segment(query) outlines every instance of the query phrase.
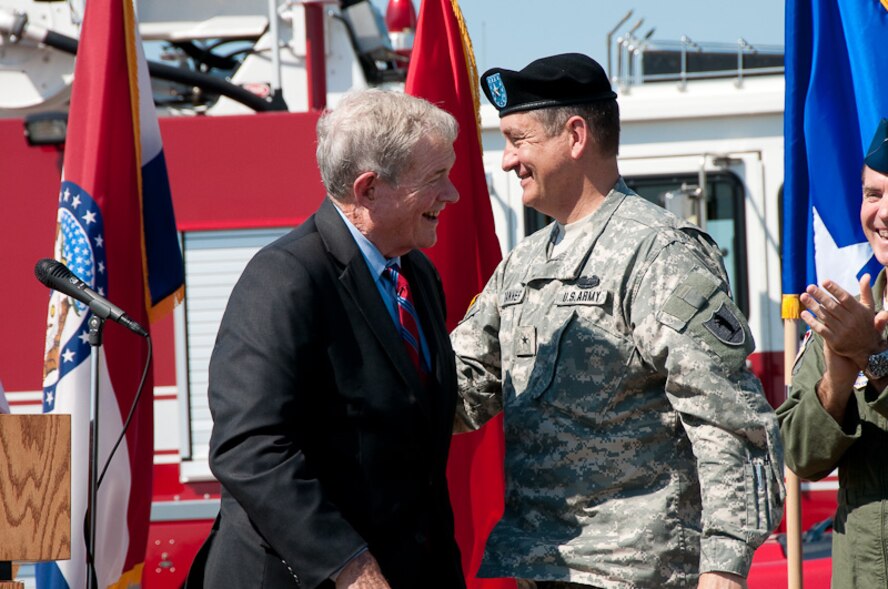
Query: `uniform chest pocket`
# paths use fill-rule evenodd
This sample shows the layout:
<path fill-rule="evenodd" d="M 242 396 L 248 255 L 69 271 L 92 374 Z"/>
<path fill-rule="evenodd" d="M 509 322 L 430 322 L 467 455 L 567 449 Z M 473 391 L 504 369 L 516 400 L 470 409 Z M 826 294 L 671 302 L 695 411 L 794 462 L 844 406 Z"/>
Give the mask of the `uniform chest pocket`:
<path fill-rule="evenodd" d="M 587 415 L 603 411 L 608 405 L 614 392 L 618 390 L 624 378 L 633 348 L 631 342 L 617 333 L 612 327 L 613 320 L 606 311 L 597 307 L 575 307 L 563 322 L 557 327 L 549 341 L 540 345 L 533 371 L 528 383 L 528 393 L 541 403 L 575 415 Z"/>

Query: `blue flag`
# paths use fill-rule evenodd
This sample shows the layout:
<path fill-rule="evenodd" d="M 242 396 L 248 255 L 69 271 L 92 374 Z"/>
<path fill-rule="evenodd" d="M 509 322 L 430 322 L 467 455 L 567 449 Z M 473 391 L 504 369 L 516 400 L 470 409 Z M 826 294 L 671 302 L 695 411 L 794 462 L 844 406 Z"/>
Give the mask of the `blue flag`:
<path fill-rule="evenodd" d="M 865 150 L 882 117 L 888 117 L 888 94 L 881 85 L 888 77 L 888 52 L 884 49 L 888 34 L 888 0 L 786 0 L 786 37 L 785 176 L 783 210 L 783 318 L 798 318 L 798 297 L 808 285 L 830 278 L 850 292 L 856 293 L 858 277 L 868 271 L 874 280 L 881 267 L 873 256 L 860 224 L 861 174 Z"/>

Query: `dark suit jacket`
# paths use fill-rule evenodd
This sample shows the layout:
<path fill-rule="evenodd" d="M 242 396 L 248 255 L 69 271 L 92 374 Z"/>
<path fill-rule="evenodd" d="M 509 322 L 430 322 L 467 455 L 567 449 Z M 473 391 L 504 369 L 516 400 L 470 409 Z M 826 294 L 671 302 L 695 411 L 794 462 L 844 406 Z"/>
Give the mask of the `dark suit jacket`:
<path fill-rule="evenodd" d="M 332 204 L 326 200 L 317 213 L 300 227 L 259 252 L 248 265 L 232 293 L 221 324 L 209 369 L 209 402 L 214 421 L 209 457 L 211 469 L 223 486 L 220 517 L 216 529 L 192 569 L 188 587 L 198 586 L 202 574 L 204 587 L 333 587 L 326 580 L 366 543 L 394 589 L 464 588 L 445 475 L 456 397 L 454 359 L 445 325 L 443 292 L 437 272 L 422 253 L 414 251 L 402 257 L 402 273 L 408 278 L 431 354 L 432 374 L 422 385 L 357 246 Z"/>

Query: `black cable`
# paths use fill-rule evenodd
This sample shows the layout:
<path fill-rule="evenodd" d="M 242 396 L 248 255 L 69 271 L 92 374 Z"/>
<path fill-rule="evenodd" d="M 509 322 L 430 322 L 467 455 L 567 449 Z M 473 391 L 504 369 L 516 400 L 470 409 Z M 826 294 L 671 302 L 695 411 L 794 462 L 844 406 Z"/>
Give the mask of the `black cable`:
<path fill-rule="evenodd" d="M 98 587 L 97 576 L 94 560 L 94 555 L 91 551 L 89 538 L 90 532 L 89 528 L 90 516 L 90 511 L 87 509 L 83 527 L 84 533 L 84 542 L 87 560 L 87 575 L 90 577 L 87 580 L 87 587 L 96 588 Z"/>
<path fill-rule="evenodd" d="M 133 417 L 144 388 L 152 358 L 152 341 L 150 335 L 146 337 L 148 346 L 147 356 L 145 365 L 139 385 L 121 432 L 111 451 L 103 467 L 96 484 L 97 489 L 99 488 L 106 472 L 115 453 L 124 438 Z"/>
<path fill-rule="evenodd" d="M 214 93 L 228 97 L 258 112 L 279 110 L 274 104 L 236 85 L 221 79 L 205 74 L 154 62 L 148 61 L 149 74 L 155 78 L 186 85 L 195 86 Z M 52 31 L 48 31 L 43 41 L 46 45 L 76 56 L 78 45 L 78 40 Z"/>
<path fill-rule="evenodd" d="M 179 49 L 194 61 L 211 69 L 226 70 L 228 71 L 233 70 L 238 66 L 237 62 L 228 55 L 220 55 L 213 50 L 221 45 L 219 44 L 212 45 L 208 48 L 199 47 L 194 41 L 183 41 L 173 43 L 173 46 Z"/>
<path fill-rule="evenodd" d="M 111 461 L 124 437 L 133 417 L 144 388 L 152 358 L 152 339 L 147 335 L 148 350 L 144 370 L 137 391 L 119 437 L 115 443 L 96 483 L 96 489 L 98 490 Z M 87 561 L 88 587 L 98 588 L 94 557 L 90 544 L 90 512 L 87 508 L 83 525 L 84 539 Z M 97 444 L 99 440 L 92 440 L 92 443 Z M 97 505 L 93 505 L 90 509 L 96 509 Z M 92 353 L 99 353 L 95 349 Z"/>

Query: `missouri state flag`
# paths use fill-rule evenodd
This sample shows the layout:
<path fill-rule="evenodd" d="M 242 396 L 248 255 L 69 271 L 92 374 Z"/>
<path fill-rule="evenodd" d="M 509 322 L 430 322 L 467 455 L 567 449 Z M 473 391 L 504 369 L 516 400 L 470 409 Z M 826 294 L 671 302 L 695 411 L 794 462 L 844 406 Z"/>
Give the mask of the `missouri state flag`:
<path fill-rule="evenodd" d="M 783 318 L 798 318 L 799 307 L 798 298 L 808 284 L 819 283 L 828 278 L 856 294 L 858 277 L 868 272 L 874 280 L 881 268 L 873 256 L 860 224 L 861 172 L 865 152 L 881 118 L 888 117 L 888 96 L 880 82 L 888 77 L 888 52 L 884 49 L 888 35 L 888 0 L 786 0 L 785 179 L 783 209 Z"/>
<path fill-rule="evenodd" d="M 132 0 L 90 0 L 87 4 L 75 68 L 56 225 L 54 256 L 94 290 L 114 303 L 143 326 L 181 298 L 184 274 L 156 114 L 154 109 L 147 68 L 137 30 Z M 50 295 L 43 377 L 43 412 L 72 415 L 72 465 L 71 560 L 38 564 L 36 576 L 38 589 L 85 587 L 88 573 L 85 534 L 90 449 L 91 355 L 97 353 L 99 471 L 106 469 L 97 497 L 94 563 L 98 587 L 140 587 L 146 546 L 151 502 L 153 450 L 152 376 L 147 368 L 150 341 L 113 322 L 105 323 L 102 346 L 94 349 L 88 343 L 90 308 L 55 291 Z M 110 461 L 111 452 L 131 411 L 132 417 L 122 441 Z M 133 406 L 141 382 L 145 393 L 139 403 Z"/>

